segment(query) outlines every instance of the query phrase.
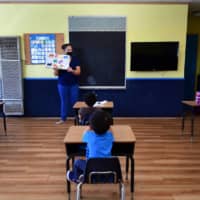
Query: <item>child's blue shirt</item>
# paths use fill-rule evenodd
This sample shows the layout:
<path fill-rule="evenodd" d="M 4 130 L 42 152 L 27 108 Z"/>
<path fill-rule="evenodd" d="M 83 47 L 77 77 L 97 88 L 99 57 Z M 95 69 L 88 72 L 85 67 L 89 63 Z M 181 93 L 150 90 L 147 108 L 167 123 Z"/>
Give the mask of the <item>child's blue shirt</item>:
<path fill-rule="evenodd" d="M 82 140 L 83 142 L 87 143 L 86 156 L 87 160 L 88 158 L 101 157 L 107 157 L 111 156 L 111 152 L 113 143 L 114 140 L 113 135 L 111 131 L 108 131 L 103 134 L 99 135 L 97 134 L 92 130 L 87 130 L 84 134 Z"/>

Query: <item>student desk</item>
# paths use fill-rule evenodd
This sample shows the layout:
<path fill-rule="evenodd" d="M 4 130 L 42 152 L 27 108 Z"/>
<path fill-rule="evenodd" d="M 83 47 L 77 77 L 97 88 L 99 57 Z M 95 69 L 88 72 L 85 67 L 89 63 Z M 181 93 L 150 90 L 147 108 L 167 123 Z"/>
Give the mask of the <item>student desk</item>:
<path fill-rule="evenodd" d="M 183 107 L 184 105 L 182 116 L 182 135 L 184 131 L 185 119 L 186 112 L 185 107 L 189 107 L 191 111 L 191 140 L 193 140 L 194 132 L 194 121 L 195 109 L 200 108 L 200 104 L 195 104 L 197 103 L 193 100 L 186 100 L 188 101 L 184 100 L 186 101 L 182 101 Z"/>
<path fill-rule="evenodd" d="M 2 102 L 0 102 L 0 114 L 1 114 L 3 118 L 4 130 L 6 136 L 7 134 L 6 121 L 6 117 L 4 111 L 3 112 L 3 107 L 4 103 Z"/>
<path fill-rule="evenodd" d="M 108 112 L 112 115 L 112 113 L 114 105 L 113 101 L 108 101 L 106 102 L 101 104 L 101 103 L 96 106 L 98 108 L 100 108 Z M 88 107 L 85 103 L 84 101 L 77 101 L 73 106 L 74 111 L 75 109 L 75 119 L 74 124 L 76 125 L 79 123 L 77 122 L 78 116 L 78 110 L 83 107 Z"/>
<path fill-rule="evenodd" d="M 130 187 L 131 192 L 134 192 L 134 153 L 136 138 L 130 126 L 126 125 L 113 125 L 111 127 L 114 138 L 114 142 L 112 150 L 112 155 L 115 156 L 124 156 L 129 158 L 131 162 L 131 171 L 130 178 L 131 182 Z M 66 171 L 70 169 L 70 159 L 72 159 L 73 160 L 75 156 L 85 156 L 85 148 L 80 148 L 81 146 L 86 145 L 86 144 L 82 142 L 82 137 L 84 132 L 87 128 L 87 126 L 71 126 L 68 130 L 64 139 L 64 142 L 66 150 L 66 156 L 67 154 L 66 161 Z M 70 183 L 71 182 L 67 181 L 67 192 L 70 193 Z"/>

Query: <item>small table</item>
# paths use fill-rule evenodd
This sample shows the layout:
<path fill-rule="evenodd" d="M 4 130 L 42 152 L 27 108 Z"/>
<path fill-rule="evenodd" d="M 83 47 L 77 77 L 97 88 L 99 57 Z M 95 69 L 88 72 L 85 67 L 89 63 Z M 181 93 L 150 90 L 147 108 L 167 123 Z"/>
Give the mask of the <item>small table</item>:
<path fill-rule="evenodd" d="M 124 156 L 129 158 L 131 162 L 131 172 L 130 177 L 131 181 L 130 188 L 131 192 L 134 192 L 134 153 L 136 138 L 130 126 L 126 125 L 113 125 L 111 127 L 114 138 L 114 142 L 112 150 L 112 155 L 115 156 Z M 84 132 L 87 128 L 87 126 L 71 126 L 67 132 L 65 137 L 64 139 L 64 143 L 65 145 L 67 158 L 66 159 L 66 173 L 70 168 L 70 160 L 77 156 L 85 156 L 85 148 L 79 148 L 86 144 L 82 142 L 82 137 Z M 67 192 L 70 193 L 70 183 L 71 182 L 67 181 Z M 128 168 L 125 169 L 128 170 Z"/>
<path fill-rule="evenodd" d="M 191 141 L 193 140 L 194 134 L 194 119 L 195 109 L 200 107 L 200 104 L 198 104 L 193 100 L 185 100 L 183 101 L 182 102 L 183 106 L 185 107 L 189 107 L 191 111 Z M 186 112 L 184 108 L 183 110 L 182 117 L 182 135 L 184 131 L 185 120 L 185 116 Z"/>
<path fill-rule="evenodd" d="M 95 107 L 100 108 L 108 112 L 112 115 L 112 110 L 113 112 L 114 105 L 113 101 L 108 101 L 104 103 L 100 103 Z M 77 122 L 78 116 L 78 112 L 80 108 L 84 107 L 88 107 L 85 103 L 84 101 L 78 101 L 74 104 L 73 108 L 75 111 L 75 119 L 74 123 L 75 125 L 79 124 Z"/>
<path fill-rule="evenodd" d="M 5 114 L 3 110 L 3 107 L 4 103 L 2 102 L 0 102 L 0 112 L 3 117 L 4 130 L 6 137 L 7 135 L 7 131 L 6 122 L 6 118 Z"/>

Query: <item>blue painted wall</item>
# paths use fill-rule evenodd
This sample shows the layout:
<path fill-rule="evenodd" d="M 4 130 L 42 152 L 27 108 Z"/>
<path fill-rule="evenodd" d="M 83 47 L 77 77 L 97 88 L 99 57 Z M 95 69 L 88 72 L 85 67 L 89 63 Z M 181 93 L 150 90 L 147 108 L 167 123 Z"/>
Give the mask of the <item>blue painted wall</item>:
<path fill-rule="evenodd" d="M 124 90 L 95 90 L 98 96 L 98 100 L 110 100 L 114 101 L 114 108 L 113 115 L 116 117 L 169 117 L 180 116 L 182 109 L 181 100 L 183 99 L 184 87 L 184 79 L 127 79 L 126 84 L 128 89 Z M 50 117 L 59 117 L 59 97 L 57 91 L 57 80 L 53 79 L 24 79 L 24 102 L 25 116 Z M 80 100 L 82 100 L 83 94 L 89 90 L 80 90 Z M 73 113 L 71 110 L 70 114 L 72 117 Z"/>

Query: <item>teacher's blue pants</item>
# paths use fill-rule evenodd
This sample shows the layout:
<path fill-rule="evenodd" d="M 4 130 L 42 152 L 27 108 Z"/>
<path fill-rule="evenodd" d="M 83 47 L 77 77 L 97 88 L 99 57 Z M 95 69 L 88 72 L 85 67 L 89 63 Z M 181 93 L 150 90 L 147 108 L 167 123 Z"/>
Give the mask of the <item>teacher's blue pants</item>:
<path fill-rule="evenodd" d="M 71 108 L 78 99 L 79 92 L 79 88 L 78 85 L 71 85 L 69 86 L 58 84 L 58 90 L 61 102 L 60 115 L 61 118 L 64 122 L 67 118 L 70 107 L 71 105 Z"/>

